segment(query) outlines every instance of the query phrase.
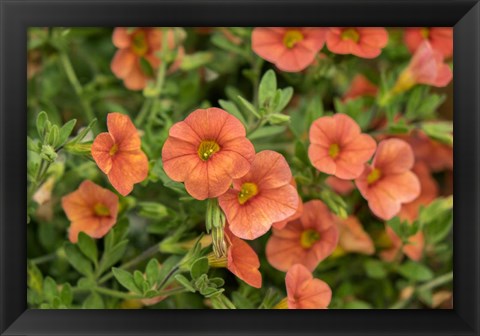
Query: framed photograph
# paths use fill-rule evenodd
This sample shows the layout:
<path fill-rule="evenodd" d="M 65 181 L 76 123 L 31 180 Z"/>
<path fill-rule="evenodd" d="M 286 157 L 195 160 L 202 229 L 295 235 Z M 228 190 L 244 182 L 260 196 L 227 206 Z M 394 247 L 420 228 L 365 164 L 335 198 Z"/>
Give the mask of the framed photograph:
<path fill-rule="evenodd" d="M 0 179 L 0 335 L 169 335 L 392 334 L 479 335 L 480 224 L 479 220 L 480 34 L 480 4 L 476 1 L 245 1 L 47 1 L 0 0 L 0 93 L 1 160 Z"/>

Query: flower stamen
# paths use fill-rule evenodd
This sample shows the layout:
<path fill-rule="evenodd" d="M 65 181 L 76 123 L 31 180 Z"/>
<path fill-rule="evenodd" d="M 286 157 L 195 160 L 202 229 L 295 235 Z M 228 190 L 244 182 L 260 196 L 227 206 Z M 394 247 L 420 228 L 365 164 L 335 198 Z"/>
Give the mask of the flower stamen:
<path fill-rule="evenodd" d="M 377 168 L 374 168 L 369 174 L 367 177 L 367 182 L 368 184 L 372 184 L 379 180 L 380 179 L 382 175 L 381 171 Z"/>
<path fill-rule="evenodd" d="M 240 192 L 238 195 L 238 200 L 241 205 L 245 204 L 247 201 L 253 197 L 258 194 L 258 188 L 256 184 L 254 183 L 247 182 L 242 184 L 242 187 Z"/>
<path fill-rule="evenodd" d="M 103 217 L 110 216 L 110 212 L 109 208 L 105 205 L 101 203 L 97 203 L 94 207 L 94 213 L 98 216 Z"/>
<path fill-rule="evenodd" d="M 340 152 L 340 148 L 338 144 L 332 144 L 329 148 L 329 152 L 328 152 L 330 157 L 334 159 L 338 156 Z"/>
<path fill-rule="evenodd" d="M 148 51 L 148 45 L 145 32 L 143 31 L 138 31 L 133 34 L 132 38 L 132 42 L 131 49 L 136 55 L 140 56 L 144 56 Z"/>
<path fill-rule="evenodd" d="M 303 34 L 298 30 L 290 30 L 285 33 L 283 40 L 283 43 L 286 47 L 290 49 L 294 47 L 297 43 L 301 42 L 304 38 Z"/>
<path fill-rule="evenodd" d="M 111 156 L 114 156 L 118 151 L 119 148 L 117 144 L 114 144 L 111 148 L 109 152 L 110 157 Z"/>
<path fill-rule="evenodd" d="M 300 238 L 300 243 L 303 248 L 307 249 L 311 248 L 314 244 L 314 243 L 320 239 L 320 233 L 312 229 L 308 229 L 308 230 L 303 231 Z"/>
<path fill-rule="evenodd" d="M 220 147 L 217 142 L 216 142 L 212 140 L 205 140 L 200 143 L 200 145 L 198 149 L 198 154 L 200 158 L 204 161 L 206 161 L 214 154 L 220 150 Z"/>
<path fill-rule="evenodd" d="M 342 40 L 351 40 L 358 43 L 360 36 L 357 30 L 353 28 L 350 28 L 345 30 L 341 33 L 341 36 Z"/>

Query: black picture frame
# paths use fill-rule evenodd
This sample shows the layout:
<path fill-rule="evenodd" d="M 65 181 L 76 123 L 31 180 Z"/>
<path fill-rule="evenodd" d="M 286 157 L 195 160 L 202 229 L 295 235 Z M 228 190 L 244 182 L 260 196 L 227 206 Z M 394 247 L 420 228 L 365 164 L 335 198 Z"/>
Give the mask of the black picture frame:
<path fill-rule="evenodd" d="M 1 150 L 0 187 L 0 298 L 1 302 L 0 331 L 2 335 L 218 335 L 281 335 L 286 334 L 307 335 L 321 334 L 348 335 L 479 335 L 480 261 L 479 181 L 480 106 L 480 3 L 472 0 L 341 0 L 293 1 L 245 0 L 241 1 L 199 0 L 155 1 L 137 0 L 98 1 L 90 0 L 0 0 L 1 37 L 0 42 L 0 146 Z M 455 134 L 454 155 L 455 168 L 454 173 L 454 310 L 328 310 L 324 311 L 266 310 L 223 311 L 211 310 L 117 310 L 28 310 L 26 296 L 26 178 L 26 31 L 29 26 L 397 26 L 454 26 L 454 130 Z"/>

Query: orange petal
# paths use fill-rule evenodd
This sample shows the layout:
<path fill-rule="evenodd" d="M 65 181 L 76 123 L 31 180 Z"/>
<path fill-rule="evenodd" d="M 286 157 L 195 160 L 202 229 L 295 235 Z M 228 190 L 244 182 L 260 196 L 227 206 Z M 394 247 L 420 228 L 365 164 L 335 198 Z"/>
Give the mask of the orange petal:
<path fill-rule="evenodd" d="M 112 168 L 108 175 L 109 180 L 114 188 L 122 195 L 125 196 L 129 194 L 133 189 L 134 184 L 141 182 L 147 178 L 149 166 L 148 165 L 148 159 L 142 151 L 138 150 L 133 152 L 118 152 L 113 158 Z"/>
<path fill-rule="evenodd" d="M 309 271 L 302 265 L 296 264 L 291 267 L 287 273 L 286 278 L 286 284 L 289 309 L 326 309 L 330 303 L 332 295 L 330 287 L 324 282 L 318 279 L 314 279 Z"/>
<path fill-rule="evenodd" d="M 344 250 L 348 252 L 353 252 L 365 254 L 369 255 L 373 254 L 375 250 L 373 242 L 371 238 L 364 230 L 362 226 L 357 217 L 353 216 L 350 216 L 346 219 L 342 219 L 337 216 L 337 222 L 339 226 L 340 230 L 339 244 L 342 248 Z"/>
<path fill-rule="evenodd" d="M 100 169 L 106 174 L 110 172 L 112 165 L 112 156 L 110 155 L 110 151 L 114 145 L 114 142 L 110 134 L 105 132 L 98 135 L 93 142 L 91 149 L 91 153 L 93 158 Z"/>
<path fill-rule="evenodd" d="M 130 151 L 139 150 L 141 146 L 141 142 L 140 137 L 136 128 L 130 118 L 126 115 L 119 113 L 109 113 L 107 117 L 107 125 L 109 133 L 113 137 L 114 141 L 118 146 L 118 151 Z"/>
<path fill-rule="evenodd" d="M 381 170 L 382 175 L 391 174 L 396 174 L 404 172 L 411 169 L 414 163 L 414 155 L 411 146 L 403 140 L 393 138 L 391 139 L 384 140 L 379 143 L 376 154 L 373 161 L 373 166 Z"/>
<path fill-rule="evenodd" d="M 129 33 L 128 32 L 127 28 L 123 27 L 115 27 L 113 31 L 112 39 L 113 43 L 116 47 L 121 49 L 129 47 L 131 43 L 131 37 Z"/>
<path fill-rule="evenodd" d="M 145 88 L 147 84 L 147 77 L 142 71 L 139 63 L 139 59 L 136 59 L 133 66 L 132 67 L 130 72 L 123 78 L 125 87 L 129 89 L 130 90 L 141 90 Z"/>
<path fill-rule="evenodd" d="M 262 276 L 258 269 L 261 266 L 257 255 L 253 249 L 251 248 L 249 244 L 231 234 L 229 236 L 232 245 L 228 250 L 228 268 L 231 272 L 251 286 L 257 288 L 261 288 L 262 284 Z"/>
<path fill-rule="evenodd" d="M 114 74 L 117 78 L 124 79 L 130 74 L 135 66 L 136 58 L 135 54 L 134 54 L 129 50 L 122 50 L 117 51 L 114 56 L 111 63 L 111 69 Z"/>

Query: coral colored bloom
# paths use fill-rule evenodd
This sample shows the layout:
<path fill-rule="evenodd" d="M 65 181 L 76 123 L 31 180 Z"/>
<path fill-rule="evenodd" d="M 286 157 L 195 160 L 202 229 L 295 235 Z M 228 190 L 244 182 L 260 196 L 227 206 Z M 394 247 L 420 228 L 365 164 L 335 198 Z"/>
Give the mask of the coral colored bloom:
<path fill-rule="evenodd" d="M 404 92 L 417 84 L 423 84 L 438 87 L 443 87 L 449 84 L 453 77 L 453 73 L 448 64 L 444 63 L 444 58 L 442 54 L 432 48 L 429 42 L 423 42 L 418 48 L 412 58 L 408 66 L 401 73 L 393 89 L 394 93 Z"/>
<path fill-rule="evenodd" d="M 350 216 L 346 219 L 336 217 L 336 221 L 339 228 L 340 233 L 338 246 L 345 252 L 349 252 L 358 253 L 369 255 L 373 254 L 375 250 L 373 242 L 369 235 L 365 232 L 362 225 L 356 216 Z"/>
<path fill-rule="evenodd" d="M 111 228 L 115 225 L 117 219 L 118 207 L 118 196 L 109 190 L 101 187 L 91 181 L 87 180 L 81 183 L 78 189 L 62 198 L 62 206 L 68 218 L 71 222 L 69 233 L 69 238 L 72 243 L 77 242 L 79 232 L 83 232 L 93 238 L 100 238 L 106 235 Z"/>
<path fill-rule="evenodd" d="M 334 176 L 329 176 L 325 181 L 325 182 L 332 190 L 341 195 L 347 195 L 351 193 L 355 188 L 355 187 L 352 181 L 348 180 L 343 180 Z"/>
<path fill-rule="evenodd" d="M 251 286 L 257 288 L 261 288 L 262 284 L 262 276 L 259 271 L 260 263 L 259 259 L 256 253 L 248 243 L 233 235 L 227 227 L 225 229 L 225 233 L 228 242 L 227 263 L 227 268 L 239 278 Z"/>
<path fill-rule="evenodd" d="M 219 198 L 219 204 L 226 216 L 231 232 L 242 239 L 255 239 L 266 233 L 271 227 L 273 223 L 281 221 L 293 215 L 298 207 L 299 198 L 297 190 L 290 184 L 292 176 L 288 163 L 282 155 L 273 151 L 266 150 L 256 154 L 250 170 L 247 175 L 233 181 L 233 188 Z"/>
<path fill-rule="evenodd" d="M 273 222 L 273 227 L 277 229 L 282 229 L 286 226 L 288 222 L 292 221 L 300 217 L 303 212 L 303 202 L 300 196 L 299 195 L 298 207 L 296 212 L 291 216 L 282 221 L 274 223 Z M 294 178 L 293 177 L 290 184 L 296 188 L 297 188 L 297 186 Z"/>
<path fill-rule="evenodd" d="M 351 54 L 363 58 L 374 58 L 380 55 L 381 51 L 388 43 L 388 34 L 385 28 L 377 27 L 368 28 L 352 27 L 344 27 L 342 28 L 330 28 L 327 33 L 326 38 L 326 43 L 327 47 L 332 53 L 339 54 Z"/>
<path fill-rule="evenodd" d="M 329 286 L 322 280 L 314 278 L 307 268 L 300 264 L 294 264 L 288 271 L 286 275 L 286 284 L 288 303 L 288 309 L 326 309 L 330 303 L 332 295 L 332 292 Z"/>
<path fill-rule="evenodd" d="M 157 69 L 161 61 L 156 54 L 162 50 L 163 33 L 161 29 L 157 28 L 136 28 L 130 31 L 127 27 L 118 27 L 114 29 L 112 39 L 115 46 L 119 49 L 116 53 L 111 64 L 111 69 L 115 76 L 123 80 L 126 87 L 131 90 L 140 90 L 146 87 L 147 81 L 151 78 L 151 74 L 146 73 L 142 68 L 141 64 L 142 60 L 150 65 L 153 70 Z M 169 50 L 175 48 L 175 38 L 173 29 L 169 29 L 167 38 Z M 183 56 L 183 48 L 179 47 L 179 56 Z"/>
<path fill-rule="evenodd" d="M 417 28 L 405 28 L 404 41 L 411 53 L 414 53 L 421 44 L 422 42 L 427 41 L 430 43 L 433 49 L 441 53 L 443 57 L 448 58 L 452 56 L 453 50 L 453 28 L 449 27 L 421 27 Z"/>
<path fill-rule="evenodd" d="M 359 126 L 354 120 L 345 114 L 338 113 L 334 115 L 322 117 L 314 121 L 309 131 L 310 144 L 308 151 L 308 155 L 313 166 L 322 172 L 347 180 L 357 178 L 363 171 L 364 165 L 372 156 L 376 148 L 376 143 L 372 137 L 366 134 L 362 134 Z"/>
<path fill-rule="evenodd" d="M 372 165 L 366 165 L 365 169 L 361 176 L 354 181 L 362 195 L 367 201 L 372 212 L 381 219 L 388 220 L 399 213 L 402 204 L 409 203 L 419 196 L 420 192 L 420 183 L 417 177 L 411 170 L 414 164 L 414 155 L 411 147 L 405 141 L 398 139 L 388 139 L 380 142 L 376 153 L 373 160 Z"/>
<path fill-rule="evenodd" d="M 91 152 L 94 159 L 98 166 L 107 176 L 112 185 L 121 195 L 126 196 L 133 190 L 133 185 L 145 180 L 148 174 L 148 158 L 141 149 L 141 140 L 137 130 L 128 116 L 118 113 L 109 113 L 107 117 L 107 122 L 108 132 L 100 133 L 95 139 L 92 145 Z"/>
<path fill-rule="evenodd" d="M 375 97 L 378 92 L 378 87 L 373 84 L 364 76 L 361 74 L 357 74 L 353 79 L 349 88 L 345 93 L 343 97 L 344 101 L 349 101 L 347 100 L 353 99 L 364 96 L 370 96 Z"/>
<path fill-rule="evenodd" d="M 169 131 L 169 135 L 162 149 L 162 155 L 163 167 L 166 173 L 172 180 L 185 183 L 185 188 L 192 197 L 200 200 L 217 197 L 225 193 L 231 185 L 233 179 L 241 178 L 248 172 L 255 157 L 254 147 L 246 137 L 246 130 L 239 120 L 222 109 L 216 108 L 194 110 L 186 119 L 173 125 Z"/>
<path fill-rule="evenodd" d="M 319 263 L 331 254 L 337 245 L 339 233 L 337 225 L 333 216 L 325 204 L 319 200 L 313 200 L 304 204 L 304 209 L 303 213 L 299 219 L 290 222 L 281 230 L 273 229 L 273 233 L 268 242 L 267 241 L 266 252 L 267 259 L 272 266 L 281 271 L 287 271 L 293 264 L 301 264 L 307 267 L 312 272 Z"/>
<path fill-rule="evenodd" d="M 255 28 L 252 33 L 252 48 L 255 53 L 266 60 L 276 65 L 280 70 L 288 72 L 298 72 L 303 70 L 309 66 L 314 60 L 319 50 L 323 47 L 325 39 L 325 28 L 293 28 Z"/>

